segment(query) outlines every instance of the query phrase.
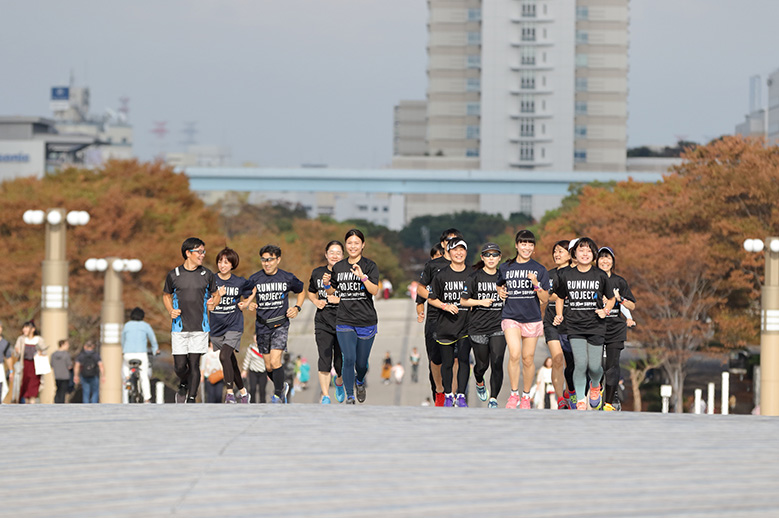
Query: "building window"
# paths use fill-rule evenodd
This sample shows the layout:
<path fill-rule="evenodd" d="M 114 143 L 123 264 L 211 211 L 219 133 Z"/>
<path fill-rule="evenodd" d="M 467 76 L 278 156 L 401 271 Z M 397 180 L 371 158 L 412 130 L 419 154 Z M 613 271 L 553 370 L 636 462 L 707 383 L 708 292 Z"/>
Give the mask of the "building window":
<path fill-rule="evenodd" d="M 389 207 L 386 206 L 382 208 L 383 212 L 389 212 Z"/>
<path fill-rule="evenodd" d="M 466 138 L 470 140 L 472 140 L 479 139 L 480 135 L 480 127 L 477 125 L 468 125 L 466 128 Z"/>
<path fill-rule="evenodd" d="M 466 149 L 466 157 L 479 157 L 479 151 L 478 149 L 470 148 L 468 149 Z"/>
<path fill-rule="evenodd" d="M 468 32 L 467 37 L 467 41 L 469 46 L 470 45 L 477 46 L 481 44 L 481 32 Z"/>
<path fill-rule="evenodd" d="M 468 11 L 468 21 L 471 22 L 476 22 L 481 21 L 482 18 L 481 13 L 481 9 L 479 8 L 469 8 Z"/>
<path fill-rule="evenodd" d="M 521 47 L 520 51 L 521 59 L 521 65 L 536 65 L 536 51 L 534 47 Z"/>
<path fill-rule="evenodd" d="M 588 42 L 588 33 L 583 31 L 577 31 L 576 34 L 576 43 L 579 44 L 587 44 Z"/>
<path fill-rule="evenodd" d="M 533 161 L 534 157 L 534 147 L 532 142 L 521 142 L 519 146 L 520 157 L 520 161 Z"/>
<path fill-rule="evenodd" d="M 476 102 L 471 102 L 466 104 L 466 114 L 469 116 L 479 116 L 480 114 L 480 103 Z"/>
<path fill-rule="evenodd" d="M 480 79 L 478 78 L 467 78 L 466 83 L 466 91 L 471 92 L 476 92 L 480 91 Z"/>
<path fill-rule="evenodd" d="M 582 163 L 586 162 L 587 157 L 587 153 L 586 150 L 574 150 L 574 162 L 577 163 Z"/>
<path fill-rule="evenodd" d="M 577 6 L 576 11 L 576 16 L 577 20 L 588 20 L 589 16 L 588 7 L 586 6 Z"/>
<path fill-rule="evenodd" d="M 522 17 L 529 18 L 536 18 L 536 3 L 532 1 L 524 0 L 521 6 L 521 11 Z"/>
<path fill-rule="evenodd" d="M 522 27 L 521 32 L 521 41 L 536 41 L 536 30 L 534 26 L 526 26 L 528 25 Z"/>
<path fill-rule="evenodd" d="M 521 89 L 535 89 L 535 73 L 532 71 L 522 71 L 520 74 L 520 85 Z"/>
<path fill-rule="evenodd" d="M 358 205 L 357 207 L 358 211 L 364 212 L 369 210 L 367 205 Z"/>
<path fill-rule="evenodd" d="M 577 92 L 586 92 L 588 89 L 588 79 L 585 77 L 577 77 L 575 80 L 575 88 Z"/>
<path fill-rule="evenodd" d="M 588 66 L 588 55 L 586 54 L 576 54 L 575 63 L 576 63 L 576 67 L 583 67 L 583 68 Z"/>
<path fill-rule="evenodd" d="M 581 101 L 576 101 L 575 106 L 575 114 L 578 115 L 583 115 L 587 114 L 587 102 Z"/>
<path fill-rule="evenodd" d="M 520 119 L 520 136 L 525 137 L 531 137 L 535 136 L 534 127 L 534 119 Z"/>
<path fill-rule="evenodd" d="M 520 212 L 524 213 L 524 214 L 528 215 L 532 214 L 532 195 L 524 195 L 524 194 L 520 196 Z"/>
<path fill-rule="evenodd" d="M 520 102 L 520 111 L 523 113 L 535 113 L 535 102 L 533 97 L 525 95 L 521 97 Z"/>
<path fill-rule="evenodd" d="M 587 126 L 585 125 L 576 125 L 575 128 L 575 136 L 578 138 L 586 138 L 587 136 Z"/>
<path fill-rule="evenodd" d="M 477 54 L 478 55 L 468 55 L 467 58 L 467 68 L 472 69 L 476 69 L 480 68 L 481 64 L 481 56 Z"/>

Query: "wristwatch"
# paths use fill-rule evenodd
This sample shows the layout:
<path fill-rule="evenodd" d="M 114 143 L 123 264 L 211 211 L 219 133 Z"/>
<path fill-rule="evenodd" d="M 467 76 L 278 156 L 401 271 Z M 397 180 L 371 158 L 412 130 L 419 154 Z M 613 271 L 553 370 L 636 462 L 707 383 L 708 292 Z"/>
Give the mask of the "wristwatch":
<path fill-rule="evenodd" d="M 293 306 L 298 310 L 299 313 L 301 311 L 301 307 L 300 306 L 296 304 L 296 305 Z"/>

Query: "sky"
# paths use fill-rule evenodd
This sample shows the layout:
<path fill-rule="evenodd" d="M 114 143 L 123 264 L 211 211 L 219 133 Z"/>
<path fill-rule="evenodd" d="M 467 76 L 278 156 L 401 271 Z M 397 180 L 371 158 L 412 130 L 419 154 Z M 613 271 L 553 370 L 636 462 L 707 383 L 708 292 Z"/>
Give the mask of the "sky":
<path fill-rule="evenodd" d="M 76 86 L 89 86 L 93 113 L 118 108 L 120 96 L 129 96 L 129 118 L 134 127 L 134 152 L 144 161 L 163 151 L 182 151 L 184 122 L 196 121 L 198 144 L 231 147 L 233 165 L 249 163 L 267 167 L 296 167 L 307 162 L 347 168 L 387 167 L 392 155 L 393 106 L 401 99 L 424 99 L 426 88 L 427 1 L 423 0 L 137 0 L 0 0 L 0 115 L 50 116 L 49 95 L 51 86 L 67 84 L 72 71 Z M 749 77 L 762 74 L 764 97 L 766 76 L 779 67 L 779 59 L 772 51 L 779 48 L 779 0 L 631 0 L 628 145 L 672 145 L 680 138 L 701 142 L 732 132 L 747 112 Z M 163 142 L 151 133 L 156 121 L 166 121 L 170 132 Z"/>

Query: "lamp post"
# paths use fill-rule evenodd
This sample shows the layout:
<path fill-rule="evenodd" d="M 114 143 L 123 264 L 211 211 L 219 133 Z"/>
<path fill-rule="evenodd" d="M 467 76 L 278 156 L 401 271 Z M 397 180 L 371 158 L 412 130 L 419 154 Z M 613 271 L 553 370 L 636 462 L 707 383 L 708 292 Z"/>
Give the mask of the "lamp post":
<path fill-rule="evenodd" d="M 760 411 L 762 415 L 779 416 L 779 237 L 767 237 L 765 243 L 759 239 L 748 239 L 744 241 L 744 249 L 749 252 L 761 252 L 765 247 L 765 279 L 761 295 L 761 321 L 760 366 L 761 379 L 760 386 Z"/>
<path fill-rule="evenodd" d="M 106 374 L 105 378 L 100 388 L 100 403 L 122 403 L 122 360 L 121 333 L 124 320 L 124 308 L 122 300 L 122 279 L 119 273 L 126 271 L 135 273 L 141 270 L 142 262 L 137 259 L 122 259 L 111 257 L 104 259 L 89 258 L 85 263 L 85 268 L 89 271 L 105 272 L 104 287 L 104 295 L 101 313 L 101 358 L 103 362 Z"/>
<path fill-rule="evenodd" d="M 73 226 L 86 225 L 90 219 L 90 215 L 84 211 L 71 211 L 66 214 L 65 209 L 56 208 L 45 210 L 27 210 L 23 216 L 24 222 L 31 225 L 39 225 L 45 223 L 45 257 L 42 263 L 41 312 L 41 334 L 50 354 L 56 350 L 58 341 L 68 338 L 68 268 L 66 256 L 66 223 Z M 55 391 L 54 375 L 50 373 L 44 376 L 44 382 L 40 397 L 42 403 L 52 403 Z"/>

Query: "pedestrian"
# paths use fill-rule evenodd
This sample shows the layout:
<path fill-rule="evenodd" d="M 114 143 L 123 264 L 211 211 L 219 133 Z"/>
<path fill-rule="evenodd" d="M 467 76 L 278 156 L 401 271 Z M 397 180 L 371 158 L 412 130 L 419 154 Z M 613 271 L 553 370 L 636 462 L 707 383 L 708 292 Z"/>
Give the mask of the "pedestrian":
<path fill-rule="evenodd" d="M 590 379 L 589 404 L 590 408 L 599 409 L 602 403 L 600 380 L 603 374 L 602 358 L 606 331 L 605 319 L 615 302 L 612 284 L 607 274 L 594 265 L 597 254 L 597 246 L 593 240 L 587 237 L 581 237 L 572 248 L 572 257 L 576 259 L 576 267 L 571 267 L 560 272 L 557 285 L 554 290 L 560 301 L 568 300 L 568 305 L 556 303 L 554 325 L 558 325 L 565 321 L 574 359 L 573 381 L 577 398 L 577 410 L 586 410 L 588 406 L 585 396 L 588 374 Z"/>
<path fill-rule="evenodd" d="M 365 236 L 359 229 L 350 229 L 345 236 L 345 244 L 347 257 L 334 265 L 331 274 L 324 273 L 323 282 L 329 294 L 339 293 L 340 297 L 336 319 L 337 338 L 343 354 L 343 380 L 347 396 L 346 404 L 355 404 L 355 397 L 362 404 L 366 398 L 365 376 L 368 370 L 368 361 L 377 330 L 378 319 L 373 300 L 378 293 L 379 270 L 375 262 L 363 256 L 365 244 Z"/>
<path fill-rule="evenodd" d="M 36 355 L 45 354 L 48 348 L 39 334 L 36 326 L 33 321 L 28 321 L 23 324 L 22 329 L 22 333 L 17 339 L 15 345 L 15 357 L 23 359 L 16 364 L 21 368 L 21 382 L 19 396 L 19 402 L 34 404 L 39 393 L 41 380 L 41 376 L 36 374 L 35 364 L 34 359 Z"/>
<path fill-rule="evenodd" d="M 627 329 L 628 325 L 623 315 L 622 307 L 629 311 L 634 310 L 636 301 L 628 283 L 624 278 L 614 273 L 616 262 L 613 250 L 608 247 L 601 247 L 598 252 L 597 266 L 607 274 L 612 283 L 615 303 L 606 317 L 605 351 L 606 351 L 604 381 L 605 381 L 604 401 L 603 410 L 612 411 L 622 408 L 620 404 L 615 405 L 620 376 L 620 355 L 627 337 Z"/>
<path fill-rule="evenodd" d="M 122 342 L 123 360 L 122 373 L 123 379 L 127 380 L 130 375 L 130 360 L 140 360 L 139 375 L 141 392 L 145 403 L 149 403 L 151 399 L 151 388 L 150 383 L 148 345 L 151 344 L 152 355 L 159 355 L 159 347 L 154 333 L 150 325 L 144 321 L 145 311 L 139 307 L 134 307 L 130 314 L 130 319 L 124 326 L 122 332 Z M 123 400 L 127 402 L 127 391 L 123 390 Z"/>
<path fill-rule="evenodd" d="M 343 259 L 344 247 L 340 241 L 334 240 L 328 243 L 325 248 L 325 256 L 326 264 L 313 269 L 308 286 L 308 298 L 317 308 L 314 320 L 314 332 L 318 355 L 318 376 L 321 392 L 320 404 L 330 404 L 329 389 L 332 377 L 331 372 L 333 368 L 336 374 L 335 383 L 335 397 L 339 403 L 345 400 L 346 394 L 343 384 L 342 371 L 343 359 L 336 332 L 336 318 L 340 299 L 337 292 L 330 295 L 324 287 L 323 278 L 325 274 L 332 275 L 332 269 L 334 265 Z"/>
<path fill-rule="evenodd" d="M 382 368 L 381 377 L 384 384 L 390 384 L 391 372 L 393 365 L 392 359 L 391 358 L 390 351 L 387 351 L 383 360 L 382 364 Z"/>
<path fill-rule="evenodd" d="M 470 373 L 470 342 L 467 338 L 466 326 L 469 309 L 461 305 L 461 298 L 469 272 L 465 265 L 467 254 L 467 243 L 461 239 L 448 241 L 447 247 L 451 260 L 450 264 L 436 275 L 431 286 L 428 305 L 439 309 L 439 317 L 436 329 L 436 340 L 440 347 L 442 359 L 441 374 L 445 396 L 444 407 L 468 407 L 464 392 Z M 457 374 L 457 388 L 459 392 L 455 395 L 453 387 L 453 369 L 456 357 L 459 361 L 459 368 Z"/>
<path fill-rule="evenodd" d="M 74 367 L 74 383 L 82 385 L 82 403 L 99 403 L 99 391 L 101 381 L 105 382 L 105 372 L 103 363 L 94 341 L 87 341 L 83 346 L 82 350 L 76 357 Z"/>
<path fill-rule="evenodd" d="M 262 247 L 259 252 L 262 269 L 251 276 L 249 281 L 254 293 L 254 299 L 250 305 L 250 310 L 256 310 L 256 318 L 255 329 L 259 351 L 263 354 L 268 378 L 274 383 L 274 394 L 271 399 L 271 403 L 287 403 L 291 385 L 286 381 L 282 361 L 282 356 L 287 347 L 290 319 L 298 316 L 305 299 L 304 284 L 292 273 L 279 269 L 283 251 L 277 246 L 268 244 Z M 298 294 L 294 307 L 289 307 L 289 293 Z"/>
<path fill-rule="evenodd" d="M 58 343 L 58 350 L 51 355 L 50 360 L 56 384 L 56 393 L 54 399 L 55 404 L 64 404 L 66 396 L 69 391 L 74 364 L 69 352 L 69 344 L 68 340 L 60 340 Z"/>
<path fill-rule="evenodd" d="M 239 351 L 244 328 L 244 321 L 243 310 L 249 306 L 253 293 L 252 285 L 244 278 L 231 273 L 238 267 L 240 261 L 238 253 L 229 247 L 225 247 L 216 255 L 216 260 L 218 272 L 215 278 L 216 285 L 222 294 L 217 304 L 211 312 L 210 321 L 210 339 L 212 346 L 218 353 L 224 376 L 224 385 L 226 392 L 224 402 L 228 404 L 240 403 L 244 404 L 249 403 L 250 396 L 243 383 L 236 356 Z M 235 396 L 235 389 L 239 390 L 239 396 Z"/>
<path fill-rule="evenodd" d="M 445 400 L 441 371 L 442 359 L 441 347 L 436 338 L 436 333 L 440 312 L 437 308 L 428 303 L 428 307 L 424 330 L 425 342 L 430 374 L 431 390 L 436 406 L 444 406 Z M 461 232 L 453 227 L 442 232 L 439 242 L 441 256 L 437 256 L 438 251 L 434 246 L 431 252 L 431 260 L 426 263 L 420 277 L 420 282 L 417 292 L 417 303 L 418 323 L 424 319 L 424 304 L 428 299 L 430 288 L 435 277 L 440 271 L 448 267 L 450 263 L 449 251 L 445 249 L 449 240 L 459 240 L 463 238 Z"/>
<path fill-rule="evenodd" d="M 391 297 L 393 286 L 390 280 L 386 278 L 382 280 L 382 294 L 384 299 L 387 300 Z"/>
<path fill-rule="evenodd" d="M 7 393 L 10 392 L 10 387 L 8 381 L 13 378 L 9 378 L 13 373 L 13 348 L 8 340 L 3 335 L 3 327 L 0 321 L 0 403 L 4 402 Z"/>
<path fill-rule="evenodd" d="M 201 358 L 200 373 L 200 384 L 204 387 L 203 400 L 204 403 L 222 403 L 225 384 L 223 367 L 220 361 L 220 352 L 214 349 L 212 343 L 209 343 L 207 351 Z"/>
<path fill-rule="evenodd" d="M 553 370 L 551 357 L 547 357 L 542 366 L 538 371 L 536 378 L 535 396 L 535 408 L 552 408 L 550 404 L 554 401 L 555 391 L 552 381 L 552 374 Z"/>
<path fill-rule="evenodd" d="M 302 390 L 307 390 L 310 379 L 310 366 L 305 357 L 302 358 L 298 369 L 297 376 L 301 391 Z"/>
<path fill-rule="evenodd" d="M 515 237 L 516 256 L 500 266 L 497 284 L 505 298 L 501 326 L 504 331 L 509 352 L 508 370 L 511 392 L 505 408 L 531 409 L 530 391 L 535 381 L 535 350 L 538 339 L 543 333 L 541 305 L 546 303 L 548 299 L 549 280 L 546 268 L 532 258 L 535 248 L 535 236 L 530 230 L 520 230 Z M 523 376 L 523 390 L 520 398 L 519 393 L 520 363 Z"/>
<path fill-rule="evenodd" d="M 182 242 L 181 253 L 184 263 L 176 267 L 167 274 L 163 290 L 163 303 L 171 319 L 171 344 L 175 372 L 179 379 L 179 385 L 175 399 L 176 403 L 194 403 L 198 392 L 200 377 L 200 357 L 208 351 L 210 329 L 208 312 L 214 308 L 222 294 L 217 287 L 214 274 L 202 265 L 206 252 L 204 241 L 196 237 L 191 237 Z"/>
<path fill-rule="evenodd" d="M 398 362 L 392 367 L 391 372 L 392 378 L 396 384 L 401 384 L 405 373 L 405 370 L 401 362 Z"/>
<path fill-rule="evenodd" d="M 411 367 L 411 379 L 413 383 L 418 383 L 419 379 L 418 375 L 420 359 L 420 354 L 417 347 L 413 347 L 411 352 L 409 356 L 409 360 Z"/>
<path fill-rule="evenodd" d="M 256 341 L 256 335 L 254 335 L 253 342 L 244 357 L 242 365 L 242 377 L 248 380 L 249 387 L 250 401 L 257 403 L 266 403 L 266 388 L 268 380 L 266 373 L 265 362 L 263 357 L 258 348 Z"/>
<path fill-rule="evenodd" d="M 488 408 L 498 408 L 498 398 L 504 379 L 503 367 L 506 344 L 506 338 L 501 325 L 504 302 L 498 295 L 497 288 L 498 273 L 497 268 L 502 256 L 501 248 L 495 243 L 487 243 L 482 248 L 480 261 L 475 264 L 465 283 L 461 302 L 464 307 L 470 308 L 468 323 L 468 333 L 475 359 L 474 373 L 477 395 L 482 402 L 488 400 Z M 489 388 L 486 387 L 484 376 L 489 367 L 491 371 Z"/>
<path fill-rule="evenodd" d="M 556 267 L 548 270 L 548 274 L 550 282 L 549 298 L 544 313 L 543 323 L 545 340 L 551 356 L 552 366 L 552 381 L 557 399 L 557 409 L 574 409 L 576 405 L 576 393 L 574 392 L 572 375 L 574 368 L 574 359 L 566 331 L 566 322 L 562 323 L 558 326 L 554 326 L 555 308 L 559 298 L 553 293 L 558 281 L 559 273 L 570 266 L 570 255 L 568 251 L 569 240 L 561 240 L 553 245 L 553 259 Z"/>

